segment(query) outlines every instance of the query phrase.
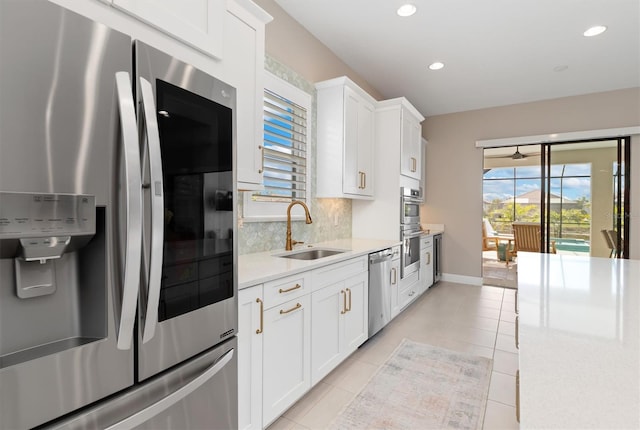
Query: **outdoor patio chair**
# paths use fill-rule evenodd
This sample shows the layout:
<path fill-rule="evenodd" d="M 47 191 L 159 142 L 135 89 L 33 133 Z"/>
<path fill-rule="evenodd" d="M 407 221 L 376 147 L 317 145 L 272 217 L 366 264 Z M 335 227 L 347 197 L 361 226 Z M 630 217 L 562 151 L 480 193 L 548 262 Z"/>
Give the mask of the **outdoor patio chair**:
<path fill-rule="evenodd" d="M 514 243 L 513 248 L 507 252 L 512 256 L 517 256 L 517 251 L 532 252 L 540 252 L 541 244 L 541 227 L 539 223 L 521 222 L 512 223 L 514 238 Z M 556 254 L 555 240 L 550 242 L 551 248 L 551 253 Z"/>
<path fill-rule="evenodd" d="M 607 247 L 609 248 L 610 252 L 609 258 L 613 258 L 616 251 L 616 247 L 608 230 L 602 228 L 601 232 L 604 237 L 606 244 L 607 242 Z"/>
<path fill-rule="evenodd" d="M 497 250 L 498 244 L 498 239 L 497 235 L 495 231 L 488 220 L 484 217 L 482 227 L 482 234 L 483 238 L 482 251 Z"/>
<path fill-rule="evenodd" d="M 607 230 L 607 233 L 609 237 L 611 244 L 610 248 L 613 249 L 611 253 L 610 258 L 620 258 L 620 249 L 622 249 L 624 242 L 621 242 L 620 246 L 619 247 L 618 240 L 618 236 L 616 231 L 614 230 Z"/>

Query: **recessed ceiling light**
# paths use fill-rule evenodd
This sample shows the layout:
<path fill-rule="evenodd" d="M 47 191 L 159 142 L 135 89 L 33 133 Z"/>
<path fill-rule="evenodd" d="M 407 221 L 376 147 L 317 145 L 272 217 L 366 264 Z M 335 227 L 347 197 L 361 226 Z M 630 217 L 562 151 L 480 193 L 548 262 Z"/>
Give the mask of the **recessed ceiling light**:
<path fill-rule="evenodd" d="M 441 62 L 435 62 L 430 65 L 427 67 L 431 70 L 439 70 L 443 68 L 444 66 L 445 65 Z"/>
<path fill-rule="evenodd" d="M 416 6 L 410 3 L 408 3 L 401 6 L 397 9 L 397 14 L 402 17 L 407 17 L 413 15 L 417 10 Z"/>
<path fill-rule="evenodd" d="M 586 30 L 583 34 L 583 35 L 587 37 L 591 37 L 596 36 L 606 31 L 608 27 L 599 25 L 600 26 L 594 26 Z"/>

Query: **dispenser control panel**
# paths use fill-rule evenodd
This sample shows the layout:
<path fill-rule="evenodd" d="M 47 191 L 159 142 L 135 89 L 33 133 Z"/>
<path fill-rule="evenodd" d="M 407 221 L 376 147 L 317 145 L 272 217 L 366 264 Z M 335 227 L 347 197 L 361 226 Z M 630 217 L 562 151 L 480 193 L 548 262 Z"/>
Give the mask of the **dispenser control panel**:
<path fill-rule="evenodd" d="M 96 221 L 95 196 L 88 195 L 0 192 L 0 239 L 14 239 L 42 237 L 53 237 L 87 235 L 95 235 Z"/>

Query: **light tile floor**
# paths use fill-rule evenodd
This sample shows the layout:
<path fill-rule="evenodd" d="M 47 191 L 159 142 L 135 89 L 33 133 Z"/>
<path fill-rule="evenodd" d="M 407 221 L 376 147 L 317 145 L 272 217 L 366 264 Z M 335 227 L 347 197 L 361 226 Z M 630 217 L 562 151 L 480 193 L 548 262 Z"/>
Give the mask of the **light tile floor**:
<path fill-rule="evenodd" d="M 464 285 L 441 281 L 429 290 L 380 332 L 362 346 L 271 425 L 268 430 L 295 429 L 324 429 L 364 386 L 380 365 L 384 363 L 403 338 L 463 352 L 493 358 L 493 366 L 487 404 L 483 421 L 483 430 L 518 429 L 518 424 L 515 418 L 515 375 L 518 365 L 518 355 L 514 345 L 515 313 L 515 290 L 497 287 Z"/>

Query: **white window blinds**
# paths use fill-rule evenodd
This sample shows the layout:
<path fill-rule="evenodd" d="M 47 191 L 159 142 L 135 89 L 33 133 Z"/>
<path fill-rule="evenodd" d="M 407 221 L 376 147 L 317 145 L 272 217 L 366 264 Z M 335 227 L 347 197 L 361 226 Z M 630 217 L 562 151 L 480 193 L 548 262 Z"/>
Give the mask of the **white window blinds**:
<path fill-rule="evenodd" d="M 253 194 L 252 201 L 289 202 L 293 200 L 307 200 L 307 110 L 288 99 L 271 91 L 265 89 L 264 96 L 264 119 L 263 162 L 264 190 Z"/>

